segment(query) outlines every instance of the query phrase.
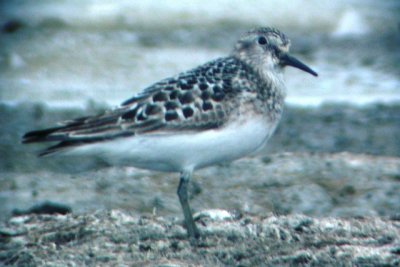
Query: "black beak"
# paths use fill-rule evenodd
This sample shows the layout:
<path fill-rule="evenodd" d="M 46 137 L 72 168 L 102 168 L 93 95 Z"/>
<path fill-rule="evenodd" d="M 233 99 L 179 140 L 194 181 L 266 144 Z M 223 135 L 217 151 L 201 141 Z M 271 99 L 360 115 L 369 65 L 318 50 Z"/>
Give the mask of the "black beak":
<path fill-rule="evenodd" d="M 282 54 L 280 57 L 280 61 L 282 65 L 287 66 L 291 66 L 300 69 L 313 75 L 314 76 L 318 76 L 318 74 L 306 65 L 294 57 L 291 56 L 287 54 Z"/>

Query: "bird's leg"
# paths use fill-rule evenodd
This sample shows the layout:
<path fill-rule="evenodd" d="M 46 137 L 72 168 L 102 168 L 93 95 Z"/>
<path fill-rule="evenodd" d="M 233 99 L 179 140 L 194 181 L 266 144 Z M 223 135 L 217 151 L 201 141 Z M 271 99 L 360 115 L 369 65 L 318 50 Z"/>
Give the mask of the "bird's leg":
<path fill-rule="evenodd" d="M 200 235 L 198 230 L 194 222 L 194 221 L 191 210 L 188 200 L 188 186 L 190 179 L 192 175 L 192 172 L 188 172 L 184 171 L 185 172 L 182 172 L 180 177 L 180 181 L 177 192 L 181 205 L 183 212 L 185 220 L 185 222 L 188 234 L 191 239 L 197 239 Z"/>

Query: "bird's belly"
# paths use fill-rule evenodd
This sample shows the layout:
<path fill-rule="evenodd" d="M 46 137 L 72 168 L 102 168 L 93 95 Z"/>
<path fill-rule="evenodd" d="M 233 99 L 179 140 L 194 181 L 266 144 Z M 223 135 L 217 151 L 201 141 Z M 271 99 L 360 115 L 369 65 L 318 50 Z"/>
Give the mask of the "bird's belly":
<path fill-rule="evenodd" d="M 264 119 L 256 117 L 250 120 L 232 123 L 224 127 L 217 129 L 207 130 L 199 132 L 147 134 L 87 145 L 77 149 L 81 152 L 91 152 L 97 155 L 100 154 L 109 159 L 113 164 L 120 165 L 130 165 L 140 168 L 163 171 L 175 172 L 185 170 L 193 170 L 222 162 L 231 161 L 247 155 L 255 151 L 259 148 L 264 145 L 275 129 L 276 123 L 269 123 Z"/>

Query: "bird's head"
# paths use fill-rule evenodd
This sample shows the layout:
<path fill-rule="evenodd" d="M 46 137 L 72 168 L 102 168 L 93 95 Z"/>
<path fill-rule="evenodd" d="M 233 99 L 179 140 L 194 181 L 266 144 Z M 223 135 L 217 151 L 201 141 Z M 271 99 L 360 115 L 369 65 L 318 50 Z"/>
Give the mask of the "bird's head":
<path fill-rule="evenodd" d="M 289 54 L 290 41 L 283 33 L 273 28 L 263 27 L 261 28 L 257 28 L 248 32 L 239 39 L 234 48 L 233 55 L 241 60 L 263 72 L 282 72 L 283 68 L 287 66 L 291 66 L 300 69 L 317 77 L 319 75 L 309 67 L 294 57 Z"/>

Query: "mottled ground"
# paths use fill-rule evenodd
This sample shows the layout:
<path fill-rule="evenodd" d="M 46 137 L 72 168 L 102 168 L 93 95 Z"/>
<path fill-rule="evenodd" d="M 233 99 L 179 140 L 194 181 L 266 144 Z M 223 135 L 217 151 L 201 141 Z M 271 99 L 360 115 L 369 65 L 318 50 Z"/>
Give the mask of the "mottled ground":
<path fill-rule="evenodd" d="M 116 210 L 80 215 L 36 215 L 16 217 L 0 228 L 0 263 L 18 266 L 182 266 L 338 266 L 398 266 L 400 262 L 400 221 L 396 218 L 363 217 L 348 219 L 342 219 L 327 217 L 318 219 L 300 215 L 279 216 L 271 214 L 252 216 L 245 214 L 230 215 L 222 210 L 211 210 L 204 213 L 197 221 L 204 236 L 193 245 L 186 239 L 186 233 L 179 221 L 152 216 L 138 217 Z"/>

